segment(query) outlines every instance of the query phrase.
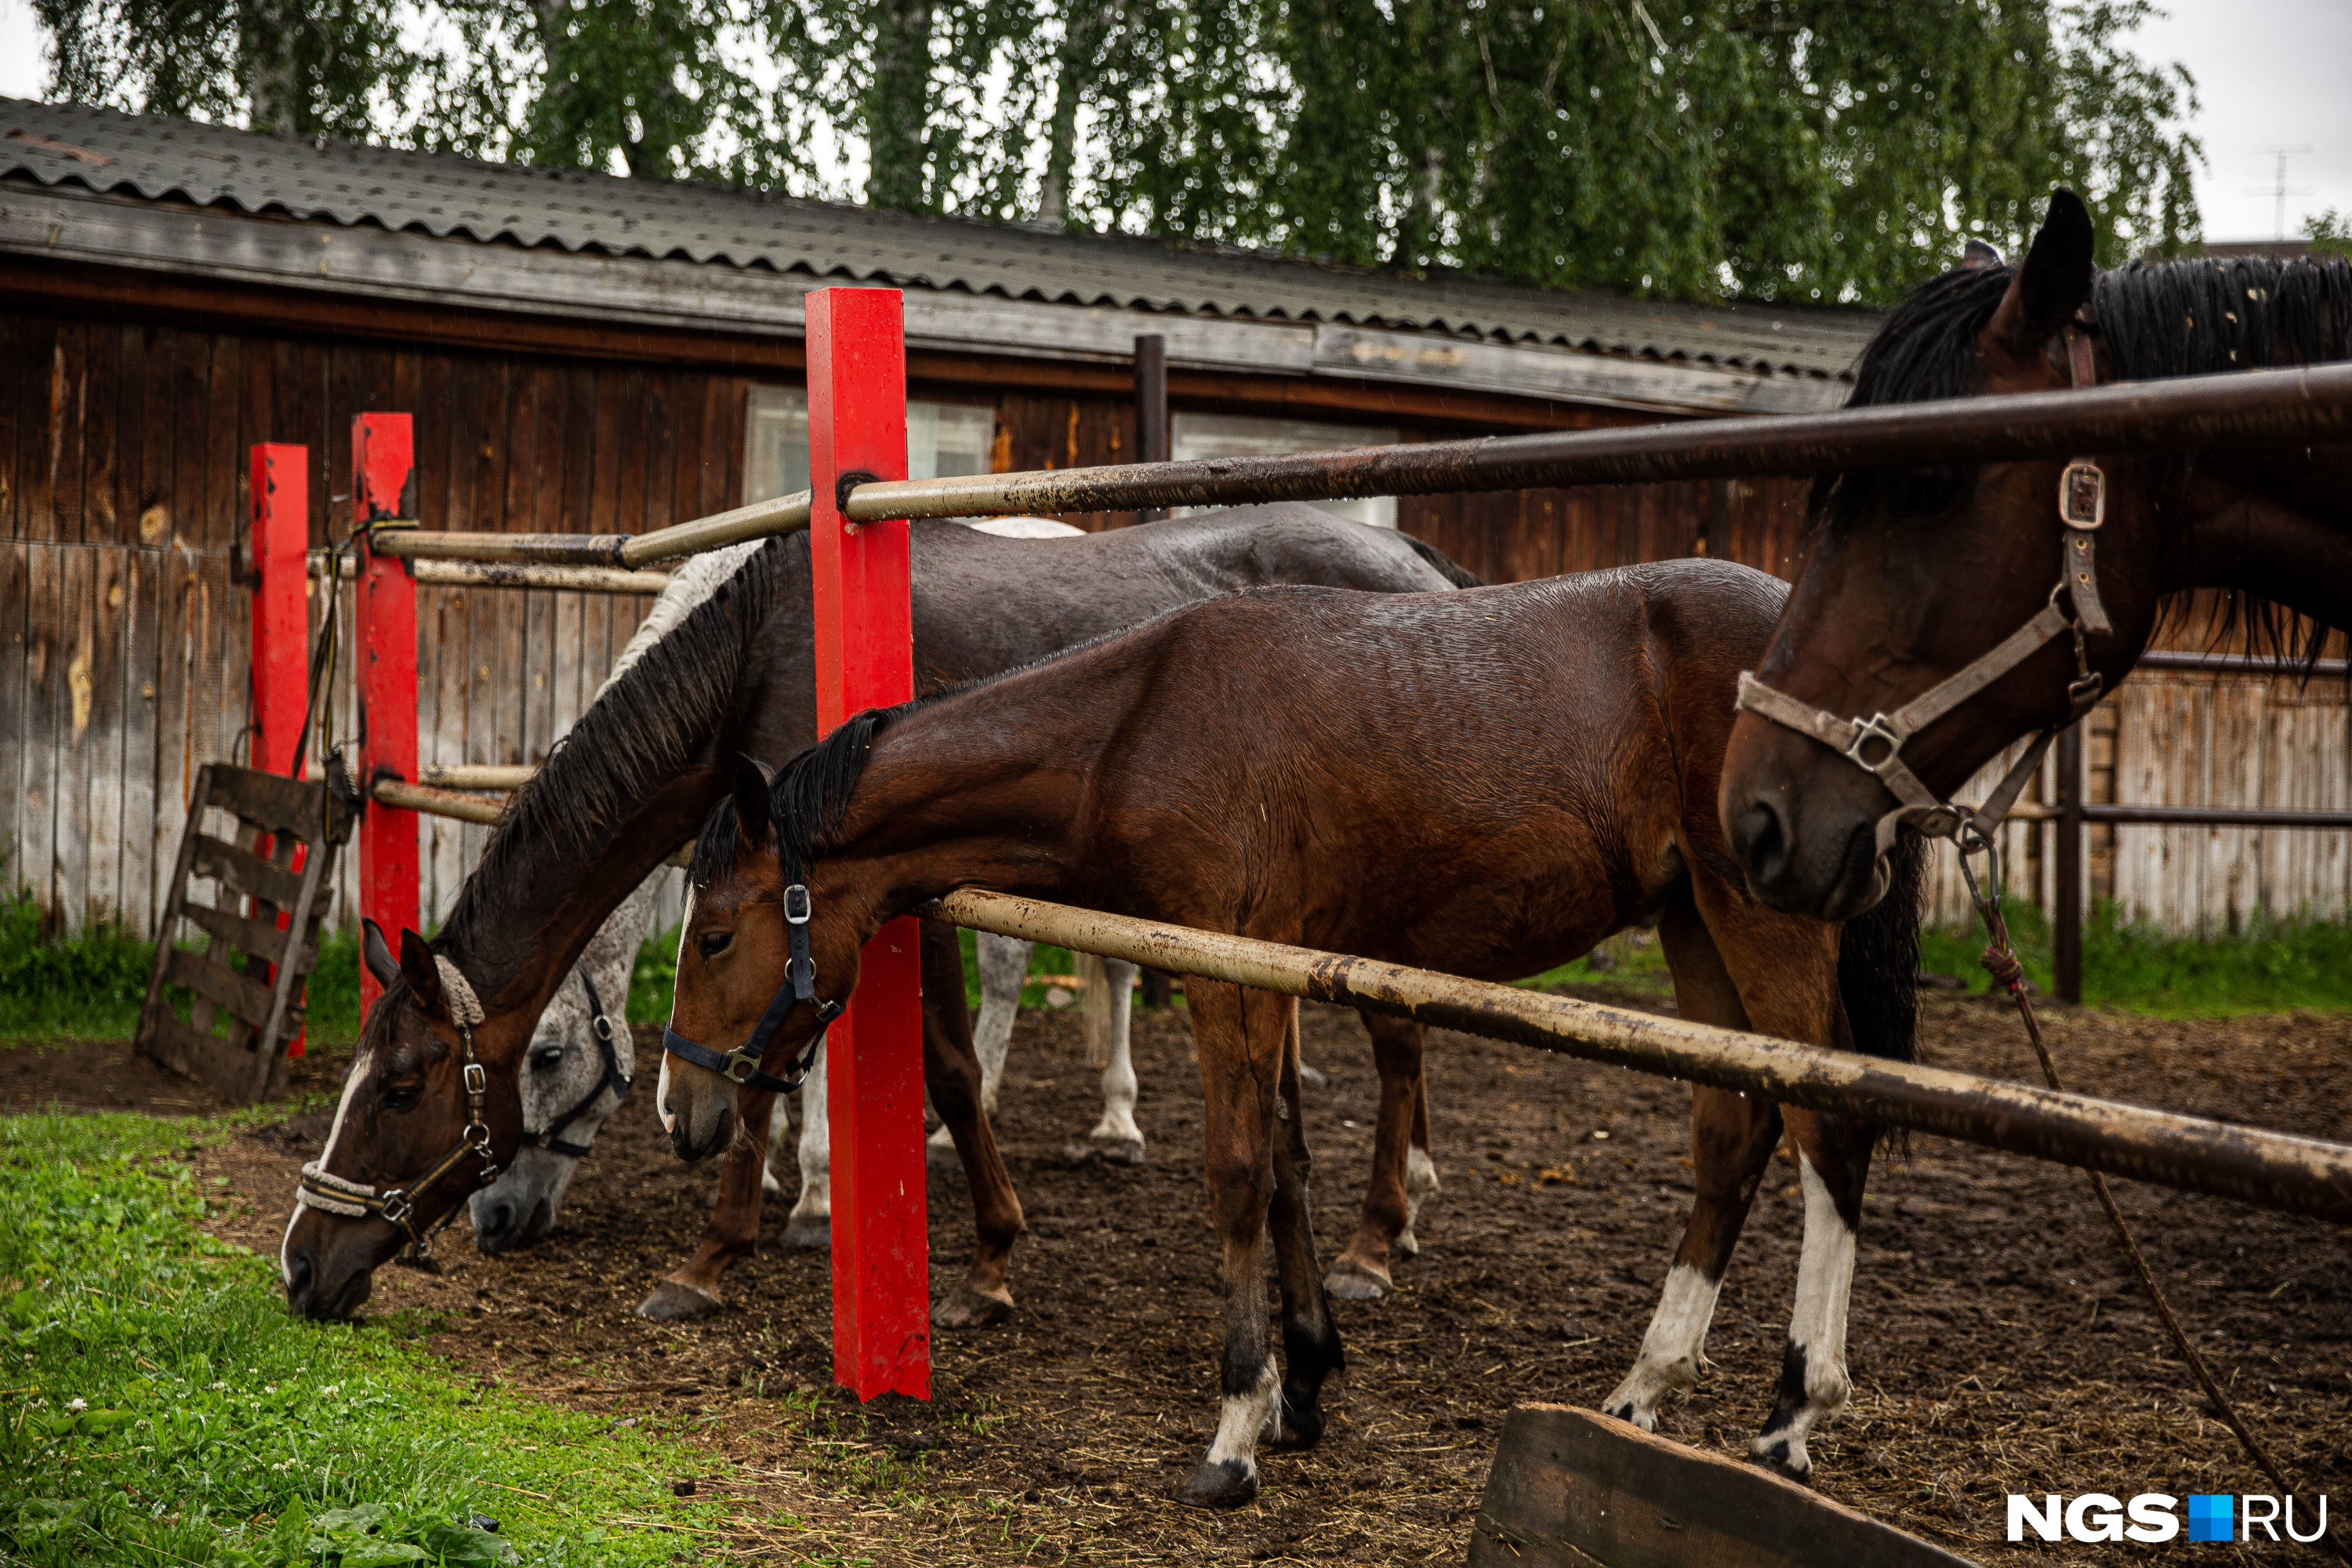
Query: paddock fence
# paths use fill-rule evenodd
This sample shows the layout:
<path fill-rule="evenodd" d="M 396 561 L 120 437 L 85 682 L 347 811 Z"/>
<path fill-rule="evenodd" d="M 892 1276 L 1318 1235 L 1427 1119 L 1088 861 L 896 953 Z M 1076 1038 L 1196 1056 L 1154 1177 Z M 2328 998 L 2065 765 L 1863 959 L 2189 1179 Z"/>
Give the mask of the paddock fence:
<path fill-rule="evenodd" d="M 904 361 L 896 291 L 839 289 L 811 295 L 809 319 L 811 494 L 639 535 L 463 535 L 416 530 L 404 419 L 364 414 L 354 434 L 354 523 L 371 528 L 354 582 L 364 741 L 355 772 L 374 797 L 360 836 L 362 907 L 405 924 L 415 920 L 417 814 L 480 816 L 496 803 L 446 786 L 505 782 L 507 775 L 446 772 L 430 784 L 415 755 L 417 573 L 429 563 L 624 573 L 749 538 L 813 529 L 820 723 L 913 693 L 906 519 L 1172 507 L 1822 472 L 1891 464 L 1954 463 L 2352 437 L 2352 366 L 2261 372 L 1933 405 L 1288 456 L 912 480 L 868 476 L 904 472 Z M 1891 1063 L 1386 964 L 972 891 L 925 910 L 927 916 L 1295 995 L 1358 1003 L 1451 1027 L 2070 1163 L 2332 1220 L 2352 1223 L 2352 1149 L 1957 1073 Z M 828 1045 L 837 1182 L 834 1247 L 836 1377 L 860 1394 L 929 1391 L 926 1246 L 919 1179 L 907 1200 L 906 1172 L 920 1173 L 919 1019 L 911 1007 L 912 921 L 894 921 L 867 945 L 867 979 Z M 2090 818 L 2079 797 L 2057 803 L 2078 824 Z"/>

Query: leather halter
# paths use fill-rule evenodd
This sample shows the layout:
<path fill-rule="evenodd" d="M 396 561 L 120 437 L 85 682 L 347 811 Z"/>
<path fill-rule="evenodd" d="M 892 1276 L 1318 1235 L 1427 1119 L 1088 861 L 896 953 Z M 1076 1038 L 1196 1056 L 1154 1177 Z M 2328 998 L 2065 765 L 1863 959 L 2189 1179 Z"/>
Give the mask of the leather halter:
<path fill-rule="evenodd" d="M 722 1054 L 665 1027 L 664 1045 L 668 1053 L 715 1073 L 740 1086 L 776 1093 L 790 1093 L 803 1087 L 831 1023 L 845 1010 L 843 1003 L 815 998 L 815 974 L 808 932 L 813 909 L 798 856 L 771 798 L 770 824 L 786 880 L 781 905 L 790 937 L 786 975 L 744 1046 Z M 814 1035 L 786 1068 L 782 1077 L 767 1073 L 761 1067 L 767 1047 L 787 1016 L 801 1003 L 809 1003 L 815 1010 L 817 1026 Z"/>
<path fill-rule="evenodd" d="M 584 961 L 575 969 L 590 1005 L 592 1031 L 598 1042 L 604 1073 L 595 1086 L 578 1102 L 531 1140 L 538 1146 L 571 1158 L 584 1158 L 591 1152 L 593 1144 L 566 1142 L 560 1136 L 590 1110 L 609 1089 L 617 1106 L 625 1102 L 633 1086 L 633 1078 L 622 1071 L 618 1060 L 615 1026 L 608 1016 Z"/>
<path fill-rule="evenodd" d="M 499 1170 L 490 1153 L 490 1132 L 480 1113 L 487 1089 L 487 1075 L 477 1055 L 472 1029 L 487 1016 L 477 995 L 457 965 L 445 955 L 434 955 L 444 994 L 459 1032 L 462 1050 L 462 1082 L 467 1103 L 467 1121 L 458 1144 L 409 1186 L 379 1192 L 374 1186 L 348 1180 L 322 1170 L 323 1160 L 304 1164 L 298 1179 L 297 1203 L 344 1217 L 378 1217 L 400 1228 L 409 1240 L 404 1260 L 420 1264 L 430 1258 L 432 1238 L 453 1222 L 462 1204 L 455 1205 L 436 1222 L 421 1229 L 415 1220 L 415 1201 L 470 1156 L 480 1160 L 477 1186 L 489 1186 Z"/>
<path fill-rule="evenodd" d="M 1882 856 L 1892 847 L 1896 830 L 1906 825 L 1929 837 L 1983 842 L 2011 809 L 2054 738 L 2095 707 L 2104 691 L 2104 678 L 2089 667 L 2084 639 L 2113 631 L 2098 591 L 2095 542 L 2105 511 L 2105 477 L 2095 460 L 2079 458 L 2069 462 L 2059 481 L 2058 509 L 2063 537 L 2061 576 L 2041 612 L 1988 652 L 1895 711 L 1847 720 L 1809 706 L 1742 672 L 1737 706 L 1826 744 L 1882 782 L 1901 804 L 1876 824 L 1876 847 Z M 1979 807 L 1941 799 L 1914 774 L 1900 754 L 1909 739 L 2007 675 L 2063 634 L 2071 637 L 2076 675 L 2066 688 L 2070 711 L 2063 722 L 2035 733 L 2026 750 Z M 2078 389 L 2096 384 L 2091 342 L 2078 321 L 2063 329 L 2071 384 Z"/>

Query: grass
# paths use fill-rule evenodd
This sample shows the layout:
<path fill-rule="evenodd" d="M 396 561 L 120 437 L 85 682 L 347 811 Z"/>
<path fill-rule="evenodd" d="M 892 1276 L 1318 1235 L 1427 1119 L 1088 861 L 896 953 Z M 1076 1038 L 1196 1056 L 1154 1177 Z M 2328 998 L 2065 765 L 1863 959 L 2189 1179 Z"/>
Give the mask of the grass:
<path fill-rule="evenodd" d="M 142 1117 L 33 1115 L 0 1120 L 0 1408 L 13 1412 L 0 1429 L 0 1561 L 42 1568 L 98 1563 L 388 1568 L 391 1564 L 648 1564 L 672 1562 L 687 1536 L 619 1522 L 646 1519 L 711 1527 L 716 1505 L 674 1502 L 667 1480 L 709 1465 L 684 1447 L 455 1380 L 415 1343 L 432 1325 L 409 1316 L 325 1328 L 289 1318 L 269 1261 L 215 1241 L 194 1227 L 205 1203 L 179 1153 L 225 1125 Z"/>
<path fill-rule="evenodd" d="M 77 937 L 63 938 L 48 929 L 45 914 L 28 895 L 21 891 L 0 899 L 0 1041 L 80 1038 L 129 1038 L 135 1031 L 154 956 L 154 945 L 108 921 L 95 922 Z M 309 985 L 309 1031 L 324 1043 L 355 1042 L 359 1025 L 357 940 L 354 933 L 328 931 L 323 938 L 320 963 Z"/>
<path fill-rule="evenodd" d="M 2103 900 L 2084 927 L 2083 989 L 2084 1004 L 2164 1017 L 2221 1016 L 2301 1009 L 2332 1012 L 2352 1011 L 2352 925 L 2313 919 L 2261 919 L 2233 931 L 2194 937 L 2165 932 L 2146 922 L 2126 921 L 2116 904 Z M 1981 930 L 1931 930 L 1923 931 L 1922 969 L 1965 979 L 1971 992 L 1983 992 L 1990 983 L 1977 959 L 1984 945 Z M 2031 982 L 2046 994 L 2053 985 L 2051 926 L 2038 906 L 2011 900 L 2004 903 L 2004 918 Z"/>

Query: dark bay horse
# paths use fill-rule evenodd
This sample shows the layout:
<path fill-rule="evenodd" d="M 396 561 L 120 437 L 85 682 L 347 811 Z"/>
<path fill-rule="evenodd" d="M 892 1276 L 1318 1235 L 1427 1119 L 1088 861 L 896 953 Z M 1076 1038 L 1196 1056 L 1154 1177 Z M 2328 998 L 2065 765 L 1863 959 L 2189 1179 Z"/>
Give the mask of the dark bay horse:
<path fill-rule="evenodd" d="M 470 1034 L 487 1083 L 480 1108 L 491 1164 L 509 1163 L 524 1138 L 519 1068 L 538 1020 L 604 920 L 729 791 L 737 753 L 782 759 L 815 738 L 808 541 L 802 534 L 771 542 L 603 693 L 511 804 L 436 939 L 398 932 L 398 952 L 373 940 L 367 955 L 387 987 L 366 1020 L 329 1141 L 286 1236 L 280 1261 L 291 1306 L 310 1318 L 347 1317 L 367 1298 L 373 1271 L 400 1250 L 405 1234 L 343 1190 L 404 1193 L 415 1205 L 409 1225 L 429 1230 L 477 1189 L 482 1160 L 446 1161 L 469 1136 L 462 1041 L 442 964 L 449 963 L 486 1015 Z M 913 604 L 918 689 L 930 690 L 994 673 L 1203 596 L 1274 581 L 1385 592 L 1443 590 L 1466 575 L 1411 538 L 1283 503 L 1065 540 L 1003 539 L 946 521 L 913 527 Z M 1023 1215 L 978 1100 L 981 1089 L 954 932 L 937 928 L 924 933 L 926 1083 L 970 1178 L 979 1237 L 971 1268 L 934 1310 L 942 1327 L 990 1322 L 1012 1309 L 1006 1266 Z M 714 1309 L 719 1275 L 756 1243 L 769 1101 L 745 1108 L 751 1136 L 729 1152 L 719 1209 L 698 1251 L 640 1310 L 668 1317 Z"/>
<path fill-rule="evenodd" d="M 2194 260 L 2094 270 L 2091 224 L 2079 199 L 2060 190 L 2022 264 L 2005 268 L 1990 249 L 1917 289 L 1864 351 L 1852 404 L 1891 404 L 2352 359 L 2352 266 L 2340 258 Z M 2094 531 L 2096 596 L 2110 630 L 2085 624 L 2081 669 L 2066 632 L 1901 742 L 1899 759 L 1932 796 L 1944 799 L 2019 736 L 2068 721 L 2071 686 L 2087 674 L 2111 691 L 2147 647 L 2168 596 L 2201 587 L 2230 590 L 2257 641 L 2291 655 L 2317 649 L 2287 646 L 2313 628 L 2352 626 L 2352 445 L 2103 457 L 2105 519 Z M 1851 473 L 1820 483 L 1795 587 L 1757 671 L 1761 684 L 1837 722 L 1894 713 L 1986 656 L 2049 605 L 2076 624 L 2086 618 L 2063 556 L 2077 547 L 2060 518 L 2061 462 L 2033 461 L 1927 470 Z M 1874 896 L 1880 826 L 1898 804 L 1880 777 L 1786 721 L 1751 711 L 1735 726 L 1723 775 L 1725 827 L 1752 889 L 1777 908 L 1831 919 L 1852 915 Z"/>
<path fill-rule="evenodd" d="M 1774 579 L 1737 565 L 1695 560 L 1451 594 L 1381 597 L 1278 587 L 1209 601 L 964 690 L 856 717 L 766 784 L 748 762 L 697 844 L 672 1027 L 709 1047 L 740 1047 L 777 991 L 786 958 L 779 837 L 805 871 L 819 999 L 848 996 L 865 940 L 921 900 L 971 886 L 1486 978 L 1524 976 L 1572 958 L 1628 924 L 1657 923 L 1685 1016 L 1807 1042 L 1907 1058 L 1916 1023 L 1916 915 L 1895 898 L 1845 929 L 1775 912 L 1748 896 L 1722 838 L 1716 796 L 1738 675 L 1761 654 L 1783 595 Z M 1258 1439 L 1303 1447 L 1320 1436 L 1319 1385 L 1343 1361 L 1309 1226 L 1295 1002 L 1195 977 L 1186 982 L 1206 1101 L 1206 1171 L 1227 1296 L 1220 1426 L 1183 1496 L 1212 1507 L 1255 1496 Z M 1662 1395 L 1694 1383 L 1721 1277 L 1785 1120 L 1772 1104 L 1701 1089 L 1694 1106 L 1697 1199 L 1639 1358 L 1607 1407 L 1648 1426 Z M 1791 1109 L 1784 1122 L 1801 1155 L 1807 1228 L 1780 1399 L 1757 1447 L 1766 1460 L 1804 1473 L 1806 1433 L 1845 1401 L 1844 1312 L 1874 1129 Z M 725 1143 L 737 1102 L 733 1085 L 672 1055 L 667 1104 L 682 1155 Z M 801 1003 L 767 1047 L 772 1070 L 809 1038 L 816 1010 Z M 1405 1143 L 1404 1108 L 1383 1094 L 1377 1158 L 1392 1168 Z M 1277 1384 L 1265 1277 L 1269 1228 L 1282 1304 L 1282 1376 Z M 1898 882 L 1916 905 L 1919 858 L 1910 854 Z"/>

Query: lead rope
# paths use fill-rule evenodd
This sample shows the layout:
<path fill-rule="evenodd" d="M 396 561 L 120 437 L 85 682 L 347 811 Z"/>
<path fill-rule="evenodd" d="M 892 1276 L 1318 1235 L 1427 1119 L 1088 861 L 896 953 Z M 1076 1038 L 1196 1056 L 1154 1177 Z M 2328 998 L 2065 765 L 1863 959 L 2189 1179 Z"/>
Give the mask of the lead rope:
<path fill-rule="evenodd" d="M 2021 962 L 2015 955 L 1999 902 L 2000 879 L 1998 849 L 1993 840 L 1969 826 L 1956 841 L 1960 869 L 1971 900 L 1987 931 L 1988 944 L 1979 961 L 1996 984 L 2007 990 L 2013 1001 L 2050 1089 L 2061 1091 L 2063 1086 L 2026 991 Z M 2243 1419 L 2182 1329 L 2101 1172 L 2085 1170 L 2085 1175 L 2144 1290 L 2196 1381 L 2251 1458 L 2284 1497 L 2294 1493 L 2278 1463 Z M 2352 1552 L 2326 1531 L 2321 1540 L 2338 1559 L 2352 1563 Z M 1981 887 L 1971 867 L 1970 857 L 1979 852 L 1987 857 L 1987 875 Z"/>

